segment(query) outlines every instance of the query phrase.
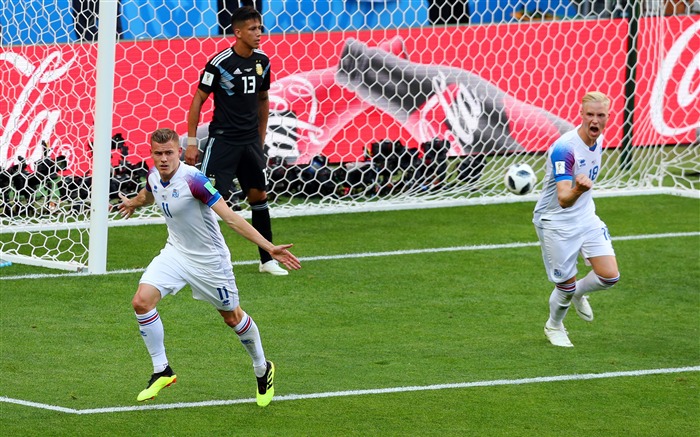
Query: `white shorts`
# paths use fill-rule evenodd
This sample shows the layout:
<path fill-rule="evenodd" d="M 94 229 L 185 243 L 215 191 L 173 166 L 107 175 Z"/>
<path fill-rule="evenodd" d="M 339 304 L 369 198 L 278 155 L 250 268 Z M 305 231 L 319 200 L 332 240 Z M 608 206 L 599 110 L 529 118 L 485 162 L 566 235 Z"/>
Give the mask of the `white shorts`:
<path fill-rule="evenodd" d="M 539 239 L 546 272 L 550 281 L 554 283 L 561 283 L 577 275 L 578 253 L 582 255 L 587 265 L 590 265 L 587 259 L 602 256 L 615 256 L 610 235 L 604 222 L 598 219 L 596 224 L 584 229 L 570 229 L 566 228 L 560 229 L 547 229 L 535 226 L 536 231 Z"/>
<path fill-rule="evenodd" d="M 172 245 L 168 244 L 151 262 L 142 276 L 139 282 L 151 285 L 158 289 L 163 297 L 169 294 L 177 294 L 187 283 L 191 286 L 194 299 L 210 302 L 219 310 L 232 311 L 239 305 L 238 291 L 230 261 L 222 259 L 217 265 L 198 266 L 184 258 Z"/>

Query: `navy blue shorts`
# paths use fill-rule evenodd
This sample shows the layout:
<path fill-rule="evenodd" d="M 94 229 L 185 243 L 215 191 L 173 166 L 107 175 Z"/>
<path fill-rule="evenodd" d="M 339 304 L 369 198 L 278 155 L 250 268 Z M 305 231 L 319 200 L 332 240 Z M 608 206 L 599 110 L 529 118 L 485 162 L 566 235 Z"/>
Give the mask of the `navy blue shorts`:
<path fill-rule="evenodd" d="M 201 170 L 210 179 L 217 190 L 226 198 L 232 187 L 234 177 L 238 179 L 241 189 L 246 195 L 250 189 L 255 189 L 266 191 L 267 182 L 265 173 L 266 167 L 266 161 L 261 147 L 257 142 L 244 145 L 235 145 L 228 143 L 222 138 L 209 137 L 205 147 L 202 163 Z"/>

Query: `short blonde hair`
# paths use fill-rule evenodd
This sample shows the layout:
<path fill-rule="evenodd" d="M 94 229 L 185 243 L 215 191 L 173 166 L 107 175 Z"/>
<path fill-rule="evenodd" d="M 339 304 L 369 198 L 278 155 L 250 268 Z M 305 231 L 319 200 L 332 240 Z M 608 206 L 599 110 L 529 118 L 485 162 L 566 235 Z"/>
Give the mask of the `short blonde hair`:
<path fill-rule="evenodd" d="M 598 102 L 602 103 L 609 107 L 611 102 L 610 98 L 602 92 L 596 91 L 590 91 L 585 94 L 582 99 L 582 106 L 587 103 Z"/>
<path fill-rule="evenodd" d="M 160 128 L 153 132 L 151 136 L 151 143 L 165 144 L 173 141 L 177 144 L 179 144 L 179 136 L 174 130 L 167 128 Z"/>

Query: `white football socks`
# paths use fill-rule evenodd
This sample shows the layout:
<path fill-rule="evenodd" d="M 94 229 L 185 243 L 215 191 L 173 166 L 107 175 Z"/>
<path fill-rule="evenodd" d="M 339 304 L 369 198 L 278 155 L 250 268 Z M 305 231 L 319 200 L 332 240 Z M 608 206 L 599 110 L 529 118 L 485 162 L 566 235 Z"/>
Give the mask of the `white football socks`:
<path fill-rule="evenodd" d="M 255 373 L 257 377 L 261 377 L 265 374 L 267 366 L 266 361 L 258 328 L 252 318 L 246 312 L 244 315 L 240 323 L 234 327 L 234 330 L 238 336 L 241 343 L 248 353 L 252 360 Z"/>
<path fill-rule="evenodd" d="M 553 328 L 561 328 L 563 320 L 570 306 L 572 298 L 576 289 L 576 283 L 570 284 L 557 284 L 556 286 L 550 295 L 549 301 L 550 311 L 550 316 L 547 324 Z"/>
<path fill-rule="evenodd" d="M 166 355 L 164 343 L 164 328 L 158 312 L 156 308 L 143 315 L 135 314 L 139 325 L 140 332 L 148 351 L 151 356 L 154 370 L 154 373 L 161 373 L 168 365 L 168 361 Z"/>
<path fill-rule="evenodd" d="M 576 282 L 575 298 L 580 298 L 584 295 L 596 291 L 608 289 L 617 283 L 619 279 L 619 275 L 615 278 L 603 278 L 595 274 L 595 273 L 592 269 L 584 278 Z"/>

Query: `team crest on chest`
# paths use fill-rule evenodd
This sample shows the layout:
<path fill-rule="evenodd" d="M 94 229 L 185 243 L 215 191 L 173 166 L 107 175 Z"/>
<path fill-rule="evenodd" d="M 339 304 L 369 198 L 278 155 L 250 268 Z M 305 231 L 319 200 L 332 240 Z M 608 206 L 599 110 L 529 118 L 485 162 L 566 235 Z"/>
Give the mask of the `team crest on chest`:
<path fill-rule="evenodd" d="M 172 196 L 174 198 L 178 198 L 179 196 L 179 191 L 177 189 L 173 189 Z"/>
<path fill-rule="evenodd" d="M 256 74 L 260 76 L 263 72 L 263 69 L 261 64 L 256 64 Z"/>

